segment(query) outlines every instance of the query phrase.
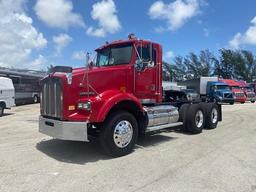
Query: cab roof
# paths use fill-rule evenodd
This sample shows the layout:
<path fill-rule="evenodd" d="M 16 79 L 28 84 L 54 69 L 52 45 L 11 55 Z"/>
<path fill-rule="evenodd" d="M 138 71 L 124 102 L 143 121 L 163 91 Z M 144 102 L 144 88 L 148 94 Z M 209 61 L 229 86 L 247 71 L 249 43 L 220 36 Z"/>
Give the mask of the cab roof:
<path fill-rule="evenodd" d="M 147 43 L 151 43 L 159 45 L 158 43 L 150 41 L 151 40 L 146 40 L 142 39 L 132 38 L 133 39 L 120 40 L 116 40 L 110 43 L 107 42 L 102 46 L 94 50 L 97 51 L 98 51 L 108 47 L 111 47 L 117 45 L 128 44 L 132 44 L 140 42 Z"/>
<path fill-rule="evenodd" d="M 219 86 L 223 85 L 228 86 L 228 84 L 223 82 L 213 81 L 214 82 L 209 82 L 209 84 L 213 84 Z"/>
<path fill-rule="evenodd" d="M 220 79 L 220 83 L 221 82 L 228 84 L 230 86 L 239 86 L 239 83 L 234 80 L 230 79 Z"/>

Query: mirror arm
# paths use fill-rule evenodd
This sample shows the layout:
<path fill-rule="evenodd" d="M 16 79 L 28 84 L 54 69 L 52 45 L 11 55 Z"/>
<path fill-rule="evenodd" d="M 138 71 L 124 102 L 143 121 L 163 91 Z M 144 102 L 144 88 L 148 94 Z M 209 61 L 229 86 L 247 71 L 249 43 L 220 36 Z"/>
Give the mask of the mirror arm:
<path fill-rule="evenodd" d="M 149 43 L 149 49 L 150 61 L 154 60 L 153 59 L 153 44 L 151 43 Z"/>
<path fill-rule="evenodd" d="M 142 62 L 142 58 L 140 56 L 140 54 L 139 54 L 137 49 L 135 45 L 134 44 L 134 48 L 136 52 L 136 54 L 139 58 L 140 62 Z"/>

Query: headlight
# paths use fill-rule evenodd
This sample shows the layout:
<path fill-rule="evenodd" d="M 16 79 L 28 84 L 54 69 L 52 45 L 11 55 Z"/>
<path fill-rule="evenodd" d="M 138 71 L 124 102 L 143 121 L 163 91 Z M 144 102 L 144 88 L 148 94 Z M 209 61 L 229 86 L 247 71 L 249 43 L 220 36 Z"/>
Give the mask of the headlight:
<path fill-rule="evenodd" d="M 77 106 L 79 110 L 80 109 L 90 111 L 91 109 L 91 102 L 87 101 L 89 102 L 79 102 Z"/>

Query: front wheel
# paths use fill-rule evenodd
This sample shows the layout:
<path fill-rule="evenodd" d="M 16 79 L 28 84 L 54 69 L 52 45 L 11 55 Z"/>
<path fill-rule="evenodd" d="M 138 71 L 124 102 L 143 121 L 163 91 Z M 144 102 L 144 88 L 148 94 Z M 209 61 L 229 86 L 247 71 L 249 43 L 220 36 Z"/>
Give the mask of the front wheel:
<path fill-rule="evenodd" d="M 251 103 L 255 103 L 255 101 L 251 101 Z"/>
<path fill-rule="evenodd" d="M 138 137 L 138 126 L 137 122 L 135 118 L 132 114 L 123 111 L 110 114 L 110 115 L 104 123 L 100 134 L 100 142 L 103 148 L 109 156 L 118 157 L 131 153 L 134 147 Z"/>

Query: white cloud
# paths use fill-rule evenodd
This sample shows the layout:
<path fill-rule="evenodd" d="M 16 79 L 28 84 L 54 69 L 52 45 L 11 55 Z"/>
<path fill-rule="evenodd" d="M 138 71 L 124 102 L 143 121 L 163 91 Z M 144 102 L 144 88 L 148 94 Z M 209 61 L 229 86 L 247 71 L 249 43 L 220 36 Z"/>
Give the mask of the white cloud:
<path fill-rule="evenodd" d="M 205 37 L 209 37 L 210 33 L 210 31 L 206 28 L 203 29 L 204 35 Z"/>
<path fill-rule="evenodd" d="M 73 51 L 72 58 L 72 59 L 81 60 L 85 60 L 86 59 L 86 55 L 84 51 L 75 51 L 74 53 Z"/>
<path fill-rule="evenodd" d="M 256 15 L 251 21 L 251 25 L 243 34 L 241 33 L 237 33 L 229 43 L 229 46 L 234 49 L 238 49 L 241 45 L 256 45 Z"/>
<path fill-rule="evenodd" d="M 57 36 L 53 36 L 53 41 L 55 44 L 55 52 L 56 50 L 55 54 L 56 56 L 60 55 L 63 49 L 68 46 L 68 45 L 72 40 L 72 38 L 67 34 L 62 34 L 64 33 L 60 34 Z"/>
<path fill-rule="evenodd" d="M 43 34 L 38 31 L 33 25 L 33 21 L 31 17 L 27 16 L 24 10 L 26 0 L 1 0 L 0 3 L 0 46 L 0 66 L 5 67 L 15 67 L 19 68 L 24 67 L 29 67 L 29 62 L 30 56 L 33 50 L 38 50 L 43 48 L 47 45 L 47 41 L 44 37 Z"/>
<path fill-rule="evenodd" d="M 175 56 L 174 52 L 170 50 L 171 51 L 167 51 L 164 56 L 164 59 L 167 61 L 169 61 L 175 57 Z"/>
<path fill-rule="evenodd" d="M 155 28 L 154 27 L 154 31 L 158 33 L 162 33 L 166 31 L 166 28 L 162 27 L 164 26 L 159 26 Z"/>
<path fill-rule="evenodd" d="M 229 43 L 229 46 L 234 49 L 238 49 L 242 41 L 242 37 L 241 33 L 237 33 Z"/>
<path fill-rule="evenodd" d="M 39 70 L 45 68 L 45 64 L 46 65 L 48 61 L 47 60 L 44 56 L 40 54 L 35 60 L 31 62 L 30 67 L 30 69 L 37 70 Z"/>
<path fill-rule="evenodd" d="M 106 36 L 107 34 L 108 33 L 113 34 L 117 32 L 121 29 L 121 25 L 116 14 L 117 12 L 115 4 L 113 0 L 101 0 L 103 1 L 94 4 L 92 8 L 91 15 L 92 19 L 98 21 L 98 28 L 90 27 L 87 29 L 86 33 L 91 36 L 102 37 Z"/>
<path fill-rule="evenodd" d="M 154 2 L 149 9 L 149 15 L 151 19 L 157 19 L 166 20 L 168 29 L 171 30 L 176 30 L 181 27 L 190 19 L 200 13 L 200 7 L 203 3 L 202 2 L 204 1 L 200 0 L 177 0 L 166 5 L 163 1 L 159 0 L 159 1 Z"/>
<path fill-rule="evenodd" d="M 86 25 L 85 24 L 80 14 L 74 13 L 73 10 L 73 3 L 69 0 L 37 0 L 36 4 L 34 8 L 35 11 L 38 18 L 49 26 L 52 27 L 62 28 L 66 29 L 71 25 L 76 26 L 80 26 L 84 27 Z"/>

